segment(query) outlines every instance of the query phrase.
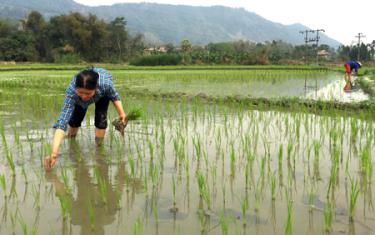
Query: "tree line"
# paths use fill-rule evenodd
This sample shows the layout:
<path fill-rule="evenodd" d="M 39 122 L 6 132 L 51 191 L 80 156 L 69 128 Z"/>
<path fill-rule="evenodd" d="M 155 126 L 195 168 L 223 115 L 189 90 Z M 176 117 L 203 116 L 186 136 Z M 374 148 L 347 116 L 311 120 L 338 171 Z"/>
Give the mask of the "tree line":
<path fill-rule="evenodd" d="M 52 17 L 47 20 L 38 12 L 33 11 L 24 19 L 18 22 L 12 22 L 8 20 L 0 20 L 0 60 L 51 62 L 60 62 L 73 63 L 81 61 L 96 62 L 115 62 L 126 61 L 134 57 L 142 54 L 144 47 L 144 41 L 142 35 L 130 36 L 126 28 L 126 22 L 123 17 L 119 17 L 110 22 L 106 22 L 92 14 L 84 15 L 76 12 Z"/>
<path fill-rule="evenodd" d="M 241 40 L 233 42 L 211 43 L 207 45 L 194 45 L 187 40 L 183 40 L 179 45 L 168 44 L 161 46 L 152 46 L 146 43 L 141 34 L 131 35 L 128 31 L 124 17 L 118 17 L 108 23 L 92 14 L 85 15 L 75 12 L 45 19 L 39 12 L 33 11 L 25 19 L 14 22 L 7 20 L 0 20 L 0 61 L 49 62 L 63 63 L 92 62 L 107 62 L 111 63 L 122 62 L 129 62 L 135 65 L 167 65 L 190 64 L 240 64 L 244 65 L 263 64 L 286 64 L 322 62 L 339 62 L 351 59 L 357 59 L 358 50 L 362 61 L 374 60 L 375 54 L 375 39 L 373 43 L 349 46 L 343 45 L 336 49 L 324 44 L 318 46 L 314 45 L 294 45 L 281 41 L 270 41 L 259 43 Z M 318 51 L 321 55 L 317 56 Z"/>
<path fill-rule="evenodd" d="M 144 56 L 131 61 L 133 65 L 158 65 L 197 64 L 228 64 L 251 65 L 278 64 L 300 64 L 307 63 L 309 64 L 318 62 L 321 63 L 341 63 L 348 60 L 357 60 L 358 48 L 360 48 L 360 61 L 369 61 L 374 60 L 375 55 L 374 51 L 375 45 L 375 41 L 369 44 L 363 44 L 359 47 L 355 45 L 351 46 L 341 46 L 336 49 L 324 44 L 317 46 L 313 44 L 305 45 L 294 45 L 281 41 L 269 41 L 262 43 L 258 43 L 247 41 L 242 41 L 215 43 L 211 43 L 205 46 L 193 45 L 187 40 L 183 40 L 180 45 L 176 46 L 169 44 L 159 48 L 164 48 L 163 52 L 156 50 Z"/>

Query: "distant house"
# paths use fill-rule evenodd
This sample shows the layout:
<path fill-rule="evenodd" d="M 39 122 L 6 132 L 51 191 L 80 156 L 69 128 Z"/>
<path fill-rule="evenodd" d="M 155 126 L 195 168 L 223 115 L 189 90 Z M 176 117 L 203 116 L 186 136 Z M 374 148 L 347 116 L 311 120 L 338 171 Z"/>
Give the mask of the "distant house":
<path fill-rule="evenodd" d="M 165 53 L 167 52 L 167 48 L 163 46 L 159 47 L 152 47 L 144 49 L 144 52 L 147 54 L 161 53 Z"/>
<path fill-rule="evenodd" d="M 317 53 L 319 57 L 323 58 L 324 59 L 328 59 L 330 55 L 330 52 L 329 52 L 325 50 L 319 50 L 321 51 L 317 51 L 319 52 Z"/>

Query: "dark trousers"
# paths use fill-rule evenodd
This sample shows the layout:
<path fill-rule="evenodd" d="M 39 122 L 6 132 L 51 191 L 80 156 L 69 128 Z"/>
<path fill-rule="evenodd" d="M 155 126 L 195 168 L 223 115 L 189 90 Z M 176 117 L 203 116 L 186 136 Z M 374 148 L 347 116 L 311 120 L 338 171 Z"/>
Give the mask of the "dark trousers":
<path fill-rule="evenodd" d="M 109 100 L 110 101 L 108 97 L 101 97 L 95 104 L 95 127 L 99 129 L 106 129 L 107 127 L 107 113 L 109 104 Z M 76 128 L 80 127 L 83 120 L 85 116 L 87 109 L 85 109 L 79 105 L 75 105 L 74 110 L 69 122 L 69 126 Z"/>

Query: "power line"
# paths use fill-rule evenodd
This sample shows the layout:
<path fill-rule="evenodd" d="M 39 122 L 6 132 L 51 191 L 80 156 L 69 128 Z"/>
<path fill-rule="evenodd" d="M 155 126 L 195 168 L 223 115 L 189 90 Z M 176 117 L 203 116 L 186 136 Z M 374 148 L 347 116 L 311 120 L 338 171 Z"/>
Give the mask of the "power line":
<path fill-rule="evenodd" d="M 298 32 L 304 35 L 305 47 L 305 64 L 307 64 L 308 52 L 308 43 L 311 43 L 316 42 L 316 62 L 318 65 L 319 59 L 318 49 L 320 37 L 319 33 L 321 32 L 325 32 L 325 30 L 323 29 L 318 29 L 314 30 L 306 30 Z M 308 87 L 307 84 L 307 79 L 305 76 L 305 92 L 306 92 Z M 309 37 L 309 33 L 314 34 L 315 34 L 315 37 Z M 315 89 L 317 92 L 317 81 L 316 79 L 315 85 Z"/>
<path fill-rule="evenodd" d="M 317 29 L 315 30 L 316 32 L 316 61 L 317 65 L 319 61 L 319 56 L 318 51 L 319 53 L 318 49 L 320 37 L 319 33 L 321 32 L 325 32 L 325 30 L 323 29 Z"/>
<path fill-rule="evenodd" d="M 305 64 L 307 64 L 308 50 L 308 44 L 309 42 L 313 42 L 314 40 L 313 38 L 309 38 L 309 33 L 314 33 L 314 31 L 312 30 L 303 30 L 305 31 L 300 31 L 298 32 L 304 35 L 305 47 Z"/>
<path fill-rule="evenodd" d="M 357 55 L 357 61 L 361 60 L 360 59 L 360 50 L 361 42 L 361 38 L 365 38 L 366 37 L 363 33 L 359 33 L 354 37 L 358 38 L 358 42 Z"/>
<path fill-rule="evenodd" d="M 316 42 L 316 61 L 318 64 L 319 57 L 318 53 L 318 49 L 320 37 L 320 32 L 325 32 L 325 30 L 323 29 L 318 29 L 314 30 L 308 30 L 300 31 L 298 32 L 304 35 L 305 49 L 305 62 L 307 65 L 308 49 L 308 43 L 311 43 Z M 314 34 L 315 34 L 315 37 L 309 37 L 309 33 Z"/>

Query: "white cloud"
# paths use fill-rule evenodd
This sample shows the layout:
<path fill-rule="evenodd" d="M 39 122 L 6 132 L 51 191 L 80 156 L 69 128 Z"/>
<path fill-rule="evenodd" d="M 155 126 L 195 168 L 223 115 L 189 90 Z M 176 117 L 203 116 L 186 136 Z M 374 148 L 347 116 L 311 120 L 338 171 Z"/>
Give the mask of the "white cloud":
<path fill-rule="evenodd" d="M 346 44 L 354 42 L 356 34 L 360 32 L 366 34 L 365 42 L 370 42 L 375 39 L 375 32 L 373 24 L 373 20 L 371 16 L 375 7 L 375 0 L 317 0 L 313 1 L 299 0 L 237 0 L 235 1 L 223 0 L 153 0 L 145 2 L 153 2 L 169 4 L 178 4 L 202 6 L 220 5 L 234 7 L 242 7 L 259 15 L 273 21 L 285 24 L 300 23 L 312 28 L 324 28 L 327 35 L 340 41 Z M 74 0 L 77 2 L 87 5 L 95 6 L 100 5 L 110 5 L 115 3 L 136 2 L 144 2 L 146 1 L 126 0 Z"/>

